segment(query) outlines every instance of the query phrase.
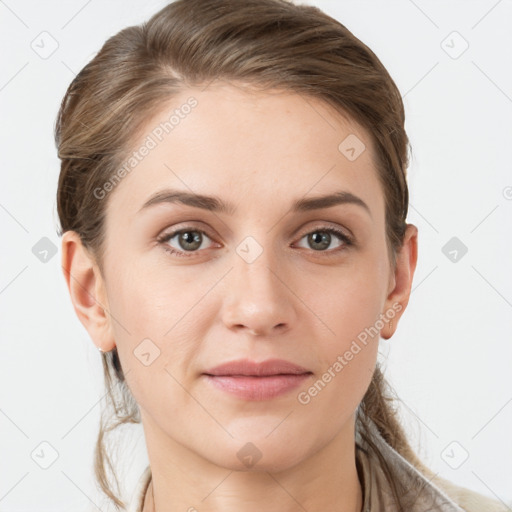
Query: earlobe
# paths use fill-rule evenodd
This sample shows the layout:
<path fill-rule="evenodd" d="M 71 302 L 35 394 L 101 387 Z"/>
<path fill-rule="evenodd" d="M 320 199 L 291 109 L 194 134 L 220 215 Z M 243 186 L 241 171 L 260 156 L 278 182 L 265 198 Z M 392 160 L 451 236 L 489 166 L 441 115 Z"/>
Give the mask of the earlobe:
<path fill-rule="evenodd" d="M 394 314 L 386 324 L 386 326 L 381 333 L 381 337 L 385 339 L 391 338 L 397 327 L 399 319 L 405 310 L 409 301 L 415 269 L 417 262 L 417 241 L 418 231 L 417 227 L 412 224 L 407 224 L 403 245 L 397 254 L 396 263 L 393 279 L 394 281 L 394 286 L 386 298 L 384 314 L 392 310 Z"/>
<path fill-rule="evenodd" d="M 85 327 L 96 346 L 105 352 L 113 349 L 115 345 L 110 326 L 110 322 L 105 310 L 108 310 L 108 305 L 103 278 L 94 258 L 82 243 L 78 234 L 73 231 L 67 231 L 62 236 L 62 256 L 61 263 L 63 272 L 68 288 L 74 309 L 80 321 Z"/>

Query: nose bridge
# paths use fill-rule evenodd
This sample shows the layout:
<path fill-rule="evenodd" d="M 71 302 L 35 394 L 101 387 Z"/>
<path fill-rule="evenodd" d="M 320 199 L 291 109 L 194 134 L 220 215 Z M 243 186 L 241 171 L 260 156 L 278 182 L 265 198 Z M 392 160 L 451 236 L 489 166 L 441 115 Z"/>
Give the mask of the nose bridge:
<path fill-rule="evenodd" d="M 252 239 L 243 241 L 236 249 L 235 267 L 236 275 L 245 285 L 244 287 L 251 290 L 251 294 L 255 299 L 259 297 L 271 300 L 275 295 L 280 293 L 280 289 L 283 285 L 276 275 L 279 271 L 274 252 L 269 245 L 264 248 Z"/>
<path fill-rule="evenodd" d="M 279 274 L 282 267 L 278 262 L 277 255 L 270 245 L 265 247 L 252 237 L 247 237 L 236 248 L 233 260 L 233 270 L 230 274 L 230 279 L 225 301 L 224 316 L 224 321 L 228 327 L 235 328 L 245 327 L 253 333 L 268 334 L 277 328 L 283 329 L 285 326 L 289 326 L 293 319 L 294 309 L 291 300 L 292 295 L 285 284 L 285 280 Z"/>

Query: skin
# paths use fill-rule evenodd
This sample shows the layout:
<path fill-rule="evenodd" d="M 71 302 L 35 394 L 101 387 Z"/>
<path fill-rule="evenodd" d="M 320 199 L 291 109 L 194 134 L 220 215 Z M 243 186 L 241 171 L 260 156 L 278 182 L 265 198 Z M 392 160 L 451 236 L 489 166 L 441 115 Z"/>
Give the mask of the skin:
<path fill-rule="evenodd" d="M 375 171 L 373 145 L 368 133 L 318 100 L 283 91 L 255 92 L 219 82 L 206 89 L 186 89 L 146 123 L 136 149 L 155 126 L 193 94 L 199 105 L 117 185 L 108 198 L 106 223 L 107 247 L 102 275 L 93 256 L 85 250 L 75 232 L 66 232 L 62 239 L 62 263 L 75 311 L 97 347 L 107 351 L 117 347 L 129 387 L 139 405 L 153 478 L 145 502 L 144 511 L 212 511 L 278 512 L 334 510 L 355 512 L 361 510 L 362 494 L 355 463 L 354 414 L 371 380 L 377 357 L 379 338 L 391 338 L 408 303 L 417 257 L 417 228 L 409 223 L 395 269 L 390 264 L 386 247 L 383 193 Z M 201 373 L 225 361 L 244 358 L 261 361 L 277 356 L 308 368 L 314 374 L 299 388 L 271 400 L 245 401 L 209 386 Z M 388 323 L 306 406 L 297 400 L 298 393 L 309 388 L 350 346 L 362 330 L 375 324 L 380 315 L 394 306 L 400 304 L 391 328 Z M 152 193 L 166 187 L 217 196 L 236 205 L 235 214 L 212 212 L 179 204 L 160 204 L 137 212 Z M 294 200 L 344 189 L 360 197 L 369 206 L 371 215 L 355 204 L 344 204 L 291 215 L 290 206 Z M 160 233 L 186 228 L 205 231 L 200 248 L 183 258 L 166 253 L 164 245 L 186 252 L 178 237 L 161 245 L 155 241 Z M 356 244 L 348 247 L 334 235 L 324 251 L 306 236 L 325 227 L 337 227 L 353 235 Z M 352 162 L 337 147 L 349 134 L 355 134 L 367 148 Z M 161 354 L 147 367 L 132 352 L 148 337 Z M 251 235 L 264 251 L 250 264 L 235 249 Z M 261 451 L 261 459 L 249 469 L 236 455 L 250 441 Z"/>

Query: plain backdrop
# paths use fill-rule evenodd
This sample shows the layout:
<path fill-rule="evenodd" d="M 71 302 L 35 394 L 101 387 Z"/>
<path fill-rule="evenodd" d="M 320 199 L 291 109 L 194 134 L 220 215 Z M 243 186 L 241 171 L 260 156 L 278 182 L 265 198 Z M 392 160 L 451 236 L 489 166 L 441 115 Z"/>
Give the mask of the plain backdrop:
<path fill-rule="evenodd" d="M 387 68 L 403 95 L 413 156 L 409 170 L 410 208 L 408 220 L 419 228 L 419 259 L 409 305 L 392 340 L 381 340 L 381 357 L 387 376 L 401 400 L 400 413 L 416 449 L 435 472 L 459 484 L 511 504 L 512 500 L 512 268 L 512 157 L 511 152 L 512 128 L 512 4 L 511 0 L 451 1 L 400 0 L 388 1 L 309 1 L 340 21 L 373 50 Z M 53 136 L 54 122 L 62 96 L 73 77 L 92 58 L 107 38 L 126 26 L 141 23 L 166 4 L 162 1 L 122 0 L 23 1 L 7 0 L 0 2 L 1 73 L 0 80 L 2 182 L 0 189 L 1 254 L 0 299 L 1 314 L 0 429 L 0 511 L 81 511 L 104 504 L 93 478 L 92 462 L 103 390 L 100 356 L 74 312 L 62 274 L 55 199 L 59 167 Z M 148 462 L 141 425 L 125 429 L 120 474 L 127 498 Z"/>

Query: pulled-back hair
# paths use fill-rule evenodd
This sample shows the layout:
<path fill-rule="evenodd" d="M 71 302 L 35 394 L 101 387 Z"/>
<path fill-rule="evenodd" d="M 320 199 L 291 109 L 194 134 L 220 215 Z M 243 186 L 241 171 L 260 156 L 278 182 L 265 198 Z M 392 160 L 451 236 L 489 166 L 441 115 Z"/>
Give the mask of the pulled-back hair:
<path fill-rule="evenodd" d="M 294 4 L 286 0 L 178 0 L 163 8 L 146 22 L 126 28 L 107 40 L 99 52 L 78 74 L 67 89 L 56 120 L 55 139 L 61 164 L 57 195 L 57 206 L 62 232 L 76 230 L 85 246 L 94 255 L 101 271 L 105 247 L 105 211 L 107 200 L 99 200 L 95 192 L 113 177 L 140 134 L 145 122 L 176 95 L 189 87 L 205 85 L 215 80 L 247 85 L 260 90 L 281 89 L 321 100 L 366 129 L 375 146 L 375 167 L 384 194 L 386 237 L 389 259 L 394 270 L 396 254 L 403 244 L 408 206 L 406 175 L 409 141 L 404 128 L 404 107 L 398 88 L 377 56 L 342 24 L 315 7 Z M 120 488 L 107 448 L 106 434 L 123 424 L 141 422 L 139 409 L 126 383 L 116 348 L 102 355 L 108 406 L 103 411 L 95 452 L 95 475 L 102 489 L 118 508 L 125 505 L 116 494 L 107 475 L 108 466 Z M 396 399 L 377 363 L 372 380 L 357 411 L 356 420 L 368 444 L 374 446 L 366 423 L 368 417 L 375 423 L 386 442 L 427 476 L 432 475 L 411 449 L 395 409 Z M 405 493 L 392 478 L 389 466 L 376 450 L 394 491 L 399 510 L 404 510 L 399 498 Z"/>

